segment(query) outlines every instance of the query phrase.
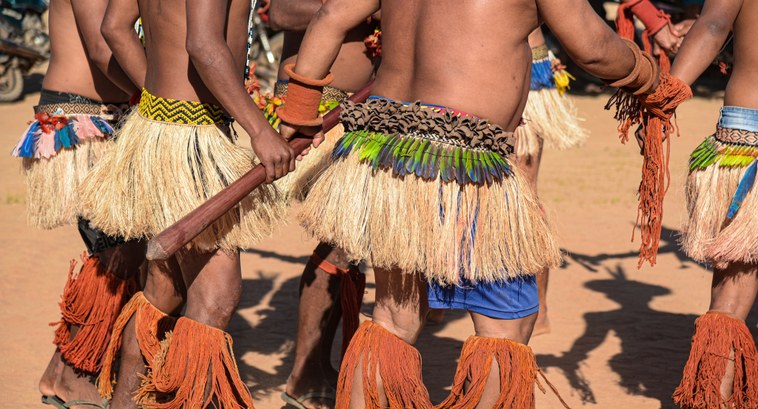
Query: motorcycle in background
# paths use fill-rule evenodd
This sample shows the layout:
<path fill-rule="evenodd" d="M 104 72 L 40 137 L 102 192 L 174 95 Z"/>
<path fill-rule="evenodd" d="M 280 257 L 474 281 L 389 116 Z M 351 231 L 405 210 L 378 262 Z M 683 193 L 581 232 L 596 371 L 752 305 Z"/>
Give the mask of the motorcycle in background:
<path fill-rule="evenodd" d="M 23 77 L 37 64 L 48 59 L 50 50 L 49 38 L 42 17 L 49 7 L 46 0 L 0 0 L 0 102 L 8 102 L 18 99 L 23 91 L 24 82 Z"/>

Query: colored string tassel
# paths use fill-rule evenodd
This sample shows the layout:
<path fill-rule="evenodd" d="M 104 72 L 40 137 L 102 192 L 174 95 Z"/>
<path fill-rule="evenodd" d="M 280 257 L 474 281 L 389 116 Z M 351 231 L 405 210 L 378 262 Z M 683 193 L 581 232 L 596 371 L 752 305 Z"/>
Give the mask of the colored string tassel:
<path fill-rule="evenodd" d="M 675 129 L 672 123 L 676 107 L 692 96 L 691 88 L 680 80 L 666 73 L 662 73 L 657 87 L 654 93 L 634 96 L 619 89 L 609 100 L 605 108 L 609 109 L 614 105 L 616 112 L 615 117 L 620 123 L 618 128 L 622 144 L 627 142 L 630 129 L 637 124 L 643 124 L 643 159 L 642 179 L 639 189 L 639 199 L 638 214 L 635 227 L 639 226 L 641 231 L 641 243 L 638 269 L 646 261 L 655 266 L 661 231 L 663 212 L 663 200 L 671 179 L 668 168 L 670 152 L 670 141 Z M 666 143 L 665 151 L 663 145 L 664 139 Z"/>
<path fill-rule="evenodd" d="M 136 273 L 130 279 L 124 280 L 109 273 L 100 263 L 98 257 L 88 257 L 86 253 L 81 256 L 83 264 L 78 274 L 74 275 L 75 260 L 71 260 L 71 266 L 60 304 L 62 318 L 60 322 L 53 324 L 58 326 L 55 332 L 55 343 L 66 361 L 76 369 L 95 374 L 100 371 L 102 361 L 109 343 L 114 323 L 123 306 L 137 289 Z M 72 338 L 70 329 L 73 325 L 80 326 L 78 331 Z"/>
<path fill-rule="evenodd" d="M 497 364 L 500 376 L 500 393 L 493 408 L 514 409 L 535 408 L 534 384 L 536 384 L 544 394 L 545 390 L 537 378 L 538 373 L 544 377 L 537 365 L 533 352 L 529 346 L 505 339 L 470 336 L 463 345 L 450 396 L 435 409 L 473 409 L 477 407 L 484 393 L 485 386 L 491 372 L 493 361 Z M 555 393 L 565 408 L 569 408 L 552 385 L 545 379 L 546 383 Z"/>
<path fill-rule="evenodd" d="M 336 409 L 348 409 L 350 405 L 351 392 L 353 388 L 358 386 L 353 383 L 355 372 L 359 365 L 362 367 L 361 377 L 363 386 L 366 408 L 381 408 L 380 393 L 376 377 L 381 378 L 389 409 L 429 409 L 433 408 L 426 388 L 423 383 L 421 371 L 421 357 L 417 350 L 380 326 L 372 322 L 364 322 L 357 331 L 343 359 L 338 379 Z"/>
<path fill-rule="evenodd" d="M 113 327 L 113 332 L 102 363 L 102 368 L 97 380 L 98 391 L 103 398 L 111 399 L 116 381 L 116 375 L 113 371 L 116 358 L 121 348 L 123 333 L 126 326 L 134 315 L 136 338 L 142 353 L 147 359 L 159 355 L 161 348 L 160 341 L 166 332 L 170 330 L 174 324 L 174 319 L 170 317 L 155 307 L 147 300 L 142 292 L 137 292 L 128 303 L 124 306 Z"/>
<path fill-rule="evenodd" d="M 715 311 L 710 311 L 697 319 L 695 333 L 692 340 L 690 355 L 684 369 L 682 379 L 673 396 L 674 402 L 685 409 L 705 409 L 725 407 L 737 409 L 753 409 L 758 407 L 758 354 L 751 334 L 744 322 L 728 314 Z M 734 377 L 732 385 L 732 395 L 727 399 L 721 395 L 720 386 L 725 375 L 728 361 L 734 361 Z"/>
<path fill-rule="evenodd" d="M 148 409 L 191 408 L 205 408 L 209 406 L 227 409 L 238 408 L 253 408 L 253 402 L 249 391 L 240 376 L 233 354 L 231 336 L 223 331 L 197 322 L 185 317 L 180 317 L 174 328 L 160 344 L 160 353 L 153 356 L 146 356 L 150 370 L 137 394 L 137 399 L 141 407 Z"/>
<path fill-rule="evenodd" d="M 342 312 L 342 356 L 344 356 L 351 340 L 358 328 L 360 323 L 360 311 L 365 290 L 366 278 L 355 265 L 351 265 L 349 269 L 342 269 L 327 261 L 322 259 L 314 252 L 308 261 L 317 268 L 322 270 L 331 275 L 341 276 L 340 295 L 340 300 Z"/>

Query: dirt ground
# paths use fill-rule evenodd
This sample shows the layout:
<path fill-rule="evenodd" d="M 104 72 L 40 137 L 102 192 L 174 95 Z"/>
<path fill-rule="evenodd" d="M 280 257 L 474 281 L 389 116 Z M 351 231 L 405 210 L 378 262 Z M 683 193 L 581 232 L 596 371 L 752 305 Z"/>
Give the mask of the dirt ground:
<path fill-rule="evenodd" d="M 607 97 L 575 97 L 580 111 L 593 135 L 585 147 L 566 152 L 545 151 L 540 182 L 541 195 L 557 223 L 566 264 L 551 274 L 549 303 L 553 332 L 533 339 L 531 344 L 545 373 L 572 407 L 625 408 L 672 408 L 670 397 L 687 356 L 694 319 L 708 308 L 710 272 L 681 254 L 676 241 L 684 214 L 683 184 L 688 153 L 715 127 L 720 100 L 698 98 L 683 105 L 678 118 L 682 136 L 672 141 L 671 172 L 672 181 L 665 207 L 665 225 L 657 266 L 637 269 L 637 243 L 629 242 L 636 213 L 636 192 L 639 181 L 641 160 L 636 146 L 620 145 L 611 115 L 601 109 Z M 25 191 L 18 161 L 9 154 L 30 117 L 39 94 L 31 93 L 18 103 L 0 106 L 0 143 L 8 154 L 0 156 L 0 248 L 4 249 L 0 264 L 0 408 L 40 408 L 37 382 L 53 350 L 50 323 L 58 319 L 57 303 L 70 260 L 82 252 L 83 246 L 73 226 L 43 232 L 26 226 Z M 239 310 L 230 324 L 242 376 L 253 392 L 258 409 L 283 408 L 279 397 L 292 363 L 299 274 L 315 243 L 293 222 L 269 240 L 243 254 L 244 295 Z M 443 324 L 426 327 L 417 345 L 424 356 L 424 378 L 434 402 L 439 402 L 446 394 L 463 340 L 473 331 L 466 313 L 450 312 Z M 537 392 L 539 408 L 560 408 L 554 395 Z M 371 312 L 373 297 L 372 277 L 369 271 L 369 287 L 363 312 Z M 756 331 L 754 317 L 749 324 Z"/>

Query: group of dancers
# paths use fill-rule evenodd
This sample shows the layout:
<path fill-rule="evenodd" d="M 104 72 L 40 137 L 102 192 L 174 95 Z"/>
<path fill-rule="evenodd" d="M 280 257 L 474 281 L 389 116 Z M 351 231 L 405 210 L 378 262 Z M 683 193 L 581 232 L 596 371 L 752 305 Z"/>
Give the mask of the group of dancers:
<path fill-rule="evenodd" d="M 686 189 L 688 214 L 681 245 L 692 259 L 714 266 L 711 309 L 697 320 L 690 356 L 673 399 L 683 408 L 758 408 L 758 354 L 745 320 L 758 292 L 758 108 L 756 35 L 757 0 L 707 0 L 695 24 L 676 25 L 647 0 L 622 1 L 616 34 L 585 0 L 456 1 L 360 0 L 271 0 L 267 10 L 271 27 L 287 32 L 274 96 L 245 85 L 252 4 L 247 0 L 51 0 L 49 20 L 52 54 L 33 120 L 12 153 L 21 159 L 27 183 L 29 224 L 46 229 L 77 223 L 86 248 L 78 271 L 73 261 L 61 300 L 61 319 L 55 330 L 55 352 L 40 382 L 42 402 L 60 408 L 254 408 L 253 398 L 239 374 L 227 326 L 242 296 L 240 252 L 275 232 L 291 204 L 299 203 L 299 222 L 319 243 L 302 272 L 294 364 L 281 399 L 294 408 L 532 408 L 541 370 L 528 343 L 532 336 L 550 331 L 546 302 L 548 271 L 561 263 L 560 249 L 536 190 L 543 145 L 564 150 L 581 144 L 588 137 L 565 90 L 571 77 L 545 44 L 540 25 L 546 24 L 578 67 L 619 89 L 607 106 L 616 108 L 622 137 L 637 136 L 644 158 L 638 221 L 642 230 L 641 261 L 655 262 L 667 176 L 667 155 L 676 107 L 692 95 L 689 86 L 705 71 L 732 32 L 735 60 L 717 128 L 691 155 Z M 422 381 L 420 356 L 414 345 L 431 311 L 468 310 L 475 329 L 463 346 L 449 397 L 434 406 Z M 146 261 L 145 243 L 259 164 L 264 165 L 267 181 L 166 261 Z M 366 279 L 359 266 L 362 261 L 372 264 L 377 296 L 371 320 L 358 319 Z M 340 319 L 344 327 L 340 370 L 331 367 L 330 352 Z M 341 123 L 330 130 L 322 129 L 323 115 L 339 106 Z M 312 147 L 297 153 L 288 142 L 303 135 L 312 138 Z M 642 51 L 634 41 L 633 16 L 645 25 Z M 249 135 L 252 150 L 238 145 L 234 122 Z M 348 99 L 370 83 L 370 97 L 363 102 Z M 144 38 L 133 29 L 140 20 Z M 666 52 L 678 53 L 672 66 Z"/>

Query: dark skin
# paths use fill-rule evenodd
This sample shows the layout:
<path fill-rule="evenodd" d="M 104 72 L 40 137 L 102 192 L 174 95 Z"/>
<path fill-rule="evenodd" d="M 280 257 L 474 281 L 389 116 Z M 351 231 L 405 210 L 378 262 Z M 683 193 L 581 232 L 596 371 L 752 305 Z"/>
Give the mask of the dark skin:
<path fill-rule="evenodd" d="M 448 106 L 486 119 L 512 132 L 519 124 L 528 91 L 531 55 L 527 37 L 540 23 L 540 14 L 561 41 L 564 48 L 581 67 L 602 79 L 621 79 L 633 70 L 634 55 L 584 0 L 521 0 L 497 2 L 482 0 L 442 0 L 434 1 L 383 0 L 381 4 L 383 38 L 383 59 L 373 87 L 373 94 L 403 101 L 417 101 Z M 342 42 L 349 30 L 380 8 L 378 0 L 328 0 L 308 27 L 294 72 L 309 78 L 324 78 L 335 60 Z M 377 297 L 373 320 L 408 343 L 413 343 L 424 321 L 426 306 L 421 302 L 395 302 L 414 298 L 419 286 L 393 287 L 378 280 L 387 271 L 377 271 Z M 513 320 L 498 320 L 472 313 L 476 335 L 511 339 L 523 343 L 528 342 L 535 320 L 535 315 Z M 492 373 L 478 407 L 491 407 L 499 392 L 498 370 Z M 360 395 L 362 381 L 358 375 L 350 408 L 363 408 L 364 402 Z M 281 131 L 285 138 L 299 129 L 283 123 Z"/>
<path fill-rule="evenodd" d="M 49 32 L 51 43 L 51 56 L 47 72 L 43 81 L 43 88 L 54 91 L 67 92 L 110 103 L 126 102 L 138 88 L 129 79 L 113 57 L 111 51 L 100 33 L 100 27 L 107 5 L 107 0 L 52 0 L 49 9 Z M 48 396 L 57 396 L 65 401 L 74 400 L 86 400 L 99 403 L 101 398 L 87 376 L 81 376 L 62 360 L 60 355 L 57 351 L 51 359 L 39 383 L 39 389 L 42 394 Z M 138 243 L 119 247 L 98 255 L 102 264 L 106 265 L 111 272 L 122 277 L 139 268 L 144 252 Z M 73 337 L 79 329 L 74 325 L 71 330 Z"/>
<path fill-rule="evenodd" d="M 137 2 L 130 0 L 110 0 L 101 26 L 101 32 L 106 41 L 113 51 L 114 55 L 126 72 L 129 77 L 140 89 L 144 87 L 147 68 L 147 61 L 144 49 L 137 33 L 133 28 L 139 17 L 139 8 Z"/>
<path fill-rule="evenodd" d="M 117 63 L 100 33 L 100 27 L 107 4 L 107 0 L 85 1 L 79 0 L 52 0 L 49 9 L 49 33 L 51 41 L 51 55 L 47 72 L 43 81 L 43 88 L 55 91 L 69 92 L 105 102 L 126 102 L 131 94 L 137 91 L 137 87 L 132 83 Z"/>
<path fill-rule="evenodd" d="M 758 97 L 754 90 L 754 85 L 758 78 L 758 71 L 755 67 L 758 60 L 758 47 L 755 43 L 758 30 L 754 23 L 758 15 L 758 0 L 707 0 L 700 16 L 692 26 L 683 43 L 670 73 L 691 85 L 710 65 L 719 52 L 732 31 L 734 36 L 734 66 L 725 92 L 724 105 L 758 109 Z M 728 263 L 720 264 L 715 265 L 712 286 L 710 309 L 729 313 L 740 319 L 745 320 L 758 294 L 758 264 Z M 727 372 L 721 384 L 721 395 L 726 399 L 731 396 L 734 373 L 734 362 L 730 360 L 727 364 Z"/>
<path fill-rule="evenodd" d="M 341 312 L 338 301 L 341 278 L 309 265 L 302 274 L 300 300 L 298 315 L 298 329 L 294 363 L 284 391 L 296 398 L 313 391 L 331 391 L 336 383 L 337 374 L 330 362 L 332 343 Z M 322 5 L 321 0 L 272 0 L 269 11 L 269 23 L 274 30 L 286 30 L 282 57 L 280 62 L 279 79 L 288 79 L 283 67 L 295 62 L 305 30 Z M 360 90 L 371 78 L 374 70 L 374 64 L 367 54 L 363 39 L 373 32 L 373 27 L 365 22 L 350 30 L 342 44 L 336 61 L 331 70 L 334 76 L 331 86 L 349 92 Z M 322 259 L 346 270 L 349 266 L 347 258 L 343 251 L 321 243 L 315 251 Z M 333 402 L 329 400 L 313 398 L 302 402 L 308 408 L 330 408 Z"/>
<path fill-rule="evenodd" d="M 219 104 L 250 134 L 254 151 L 265 167 L 268 183 L 294 169 L 294 156 L 291 148 L 270 126 L 245 90 L 243 82 L 250 1 L 246 0 L 141 0 L 138 4 L 146 36 L 147 64 L 145 88 L 152 93 L 162 97 Z M 241 291 L 241 270 L 238 252 L 228 253 L 221 251 L 201 253 L 187 247 L 168 263 L 150 263 L 144 293 L 146 298 L 157 308 L 169 314 L 176 314 L 184 307 L 184 315 L 200 323 L 220 329 L 225 328 L 238 304 Z M 110 408 L 137 408 L 131 397 L 145 371 L 144 362 L 137 343 L 132 319 L 125 329 L 122 345 L 119 378 Z"/>

